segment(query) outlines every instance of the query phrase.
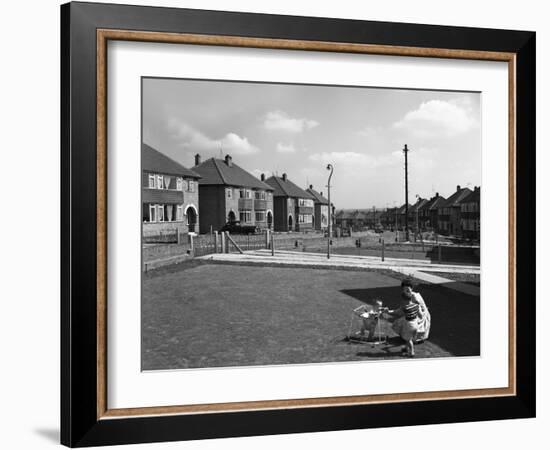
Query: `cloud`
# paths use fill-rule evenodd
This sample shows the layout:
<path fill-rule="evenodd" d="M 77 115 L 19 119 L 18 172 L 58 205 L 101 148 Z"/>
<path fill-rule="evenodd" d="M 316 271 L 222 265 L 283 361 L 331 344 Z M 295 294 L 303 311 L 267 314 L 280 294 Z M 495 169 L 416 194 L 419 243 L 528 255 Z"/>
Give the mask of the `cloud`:
<path fill-rule="evenodd" d="M 376 127 L 370 126 L 366 126 L 366 127 L 358 131 L 357 132 L 358 135 L 364 137 L 370 138 L 375 137 L 377 137 L 380 131 L 380 129 Z"/>
<path fill-rule="evenodd" d="M 344 166 L 347 168 L 376 168 L 398 164 L 400 160 L 396 152 L 391 154 L 379 155 L 376 156 L 365 153 L 348 151 L 346 152 L 326 152 L 310 155 L 309 159 L 314 162 L 325 164 L 331 163 L 335 166 Z"/>
<path fill-rule="evenodd" d="M 316 127 L 320 124 L 314 120 L 303 118 L 292 118 L 286 113 L 280 110 L 276 111 L 268 112 L 265 117 L 263 123 L 264 128 L 271 131 L 283 131 L 293 133 L 299 133 Z"/>
<path fill-rule="evenodd" d="M 292 143 L 288 144 L 286 144 L 279 142 L 276 146 L 276 151 L 279 153 L 295 153 L 297 150 Z"/>
<path fill-rule="evenodd" d="M 226 153 L 237 155 L 247 155 L 259 152 L 259 149 L 250 143 L 246 137 L 242 137 L 233 132 L 229 132 L 219 139 L 215 139 L 208 136 L 188 124 L 175 119 L 170 119 L 167 124 L 167 128 L 171 135 L 172 139 L 176 140 L 181 147 L 196 152 L 217 152 L 221 149 Z"/>
<path fill-rule="evenodd" d="M 393 128 L 403 131 L 417 138 L 428 138 L 441 137 L 450 138 L 467 132 L 478 126 L 478 121 L 475 117 L 471 107 L 471 103 L 462 101 L 453 101 L 431 100 L 422 103 L 416 110 L 407 112 L 403 118 L 397 122 L 393 124 Z"/>
<path fill-rule="evenodd" d="M 227 153 L 238 155 L 244 155 L 256 153 L 259 151 L 257 147 L 253 146 L 246 137 L 241 137 L 234 133 L 228 133 L 222 140 L 222 149 Z"/>

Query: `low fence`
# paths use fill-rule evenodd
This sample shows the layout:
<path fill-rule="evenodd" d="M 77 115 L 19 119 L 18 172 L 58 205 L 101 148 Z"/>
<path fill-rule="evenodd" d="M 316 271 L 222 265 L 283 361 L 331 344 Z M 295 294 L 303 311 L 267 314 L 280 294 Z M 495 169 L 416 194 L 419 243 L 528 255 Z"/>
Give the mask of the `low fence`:
<path fill-rule="evenodd" d="M 327 237 L 323 237 L 320 233 L 299 235 L 266 232 L 255 235 L 233 235 L 226 232 L 201 235 L 194 235 L 171 233 L 167 232 L 146 243 L 143 249 L 143 260 L 146 266 L 161 260 L 178 260 L 182 257 L 198 257 L 216 253 L 231 253 L 265 249 L 283 250 L 290 250 L 306 252 L 325 252 L 327 248 Z M 372 256 L 383 258 L 397 258 L 429 260 L 433 263 L 450 263 L 479 264 L 480 260 L 479 246 L 464 246 L 444 244 L 432 241 L 401 242 L 393 240 L 387 241 L 382 237 L 370 234 L 350 237 L 335 237 L 331 239 L 331 250 L 334 254 L 349 255 Z"/>

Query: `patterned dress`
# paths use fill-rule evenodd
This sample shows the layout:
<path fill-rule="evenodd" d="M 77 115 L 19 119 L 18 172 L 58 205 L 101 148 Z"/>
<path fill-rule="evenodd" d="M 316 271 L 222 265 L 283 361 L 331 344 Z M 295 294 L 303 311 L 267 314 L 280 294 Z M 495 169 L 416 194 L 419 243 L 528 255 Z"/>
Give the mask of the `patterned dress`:
<path fill-rule="evenodd" d="M 408 303 L 400 308 L 402 315 L 393 324 L 392 328 L 400 337 L 406 341 L 412 340 L 415 341 L 424 340 L 428 338 L 431 324 L 431 316 L 422 297 L 419 293 L 413 292 L 411 299 Z"/>

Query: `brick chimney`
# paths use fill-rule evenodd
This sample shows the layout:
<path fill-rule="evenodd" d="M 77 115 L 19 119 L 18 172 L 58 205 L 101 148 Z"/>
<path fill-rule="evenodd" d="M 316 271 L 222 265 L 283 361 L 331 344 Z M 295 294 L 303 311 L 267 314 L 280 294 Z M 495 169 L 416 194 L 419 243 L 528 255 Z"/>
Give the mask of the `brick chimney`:
<path fill-rule="evenodd" d="M 201 158 L 200 154 L 197 153 L 195 156 L 195 166 L 197 166 L 201 164 Z"/>
<path fill-rule="evenodd" d="M 282 179 L 283 181 L 287 181 L 287 174 L 285 173 L 282 174 Z"/>
<path fill-rule="evenodd" d="M 232 157 L 230 155 L 226 155 L 225 158 L 225 162 L 228 167 L 232 167 Z"/>
<path fill-rule="evenodd" d="M 261 178 L 262 183 L 264 180 L 265 182 L 265 175 L 266 174 L 262 173 L 260 178 Z"/>
<path fill-rule="evenodd" d="M 309 186 L 309 189 L 313 189 L 313 185 L 311 183 Z"/>
<path fill-rule="evenodd" d="M 439 197 L 439 193 L 437 191 L 435 197 L 438 198 Z"/>
<path fill-rule="evenodd" d="M 457 185 L 457 190 L 458 192 L 461 188 L 461 186 L 459 185 Z"/>

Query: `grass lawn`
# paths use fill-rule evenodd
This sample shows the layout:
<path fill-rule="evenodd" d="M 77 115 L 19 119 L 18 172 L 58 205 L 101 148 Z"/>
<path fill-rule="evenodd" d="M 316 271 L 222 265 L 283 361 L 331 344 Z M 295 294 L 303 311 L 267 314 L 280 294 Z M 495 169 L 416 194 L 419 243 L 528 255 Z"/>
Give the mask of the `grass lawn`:
<path fill-rule="evenodd" d="M 397 306 L 400 293 L 400 277 L 374 271 L 353 271 L 205 264 L 191 262 L 143 274 L 142 309 L 142 366 L 144 370 L 350 361 L 390 358 L 400 359 L 401 340 L 392 332 L 387 322 L 382 322 L 385 331 L 390 337 L 389 344 L 376 346 L 348 342 L 347 337 L 352 309 L 380 297 L 389 308 Z M 432 316 L 432 327 L 429 341 L 416 346 L 417 357 L 430 357 L 479 355 L 479 298 L 436 285 L 419 285 L 418 290 L 424 297 Z"/>

